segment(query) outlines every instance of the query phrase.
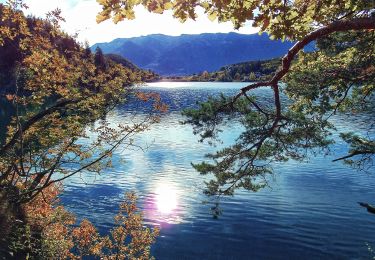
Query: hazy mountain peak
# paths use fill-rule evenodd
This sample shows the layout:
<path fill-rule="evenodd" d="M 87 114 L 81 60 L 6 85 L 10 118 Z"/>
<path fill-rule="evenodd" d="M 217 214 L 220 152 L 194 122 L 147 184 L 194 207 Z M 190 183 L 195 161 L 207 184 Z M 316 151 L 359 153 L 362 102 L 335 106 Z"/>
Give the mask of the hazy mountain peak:
<path fill-rule="evenodd" d="M 247 35 L 232 32 L 230 33 L 208 33 L 192 35 L 185 34 L 178 36 L 171 36 L 160 34 L 120 39 L 116 39 L 108 43 L 98 43 L 91 47 L 94 49 L 99 45 L 104 53 L 111 53 L 118 54 L 128 59 L 140 67 L 146 69 L 150 69 L 162 75 L 180 75 L 198 73 L 206 70 L 210 72 L 216 70 L 225 65 L 246 61 L 268 59 L 281 56 L 292 46 L 292 42 L 271 41 L 266 33 L 262 35 L 256 34 Z"/>

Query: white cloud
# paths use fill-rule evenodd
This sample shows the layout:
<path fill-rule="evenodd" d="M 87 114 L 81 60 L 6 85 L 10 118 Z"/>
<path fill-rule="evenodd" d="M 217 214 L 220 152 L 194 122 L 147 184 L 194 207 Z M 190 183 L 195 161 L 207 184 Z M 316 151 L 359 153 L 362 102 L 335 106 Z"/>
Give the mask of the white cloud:
<path fill-rule="evenodd" d="M 99 42 L 108 42 L 116 38 L 125 38 L 158 33 L 171 35 L 209 33 L 222 32 L 224 33 L 234 31 L 232 24 L 230 22 L 226 23 L 211 22 L 204 14 L 202 10 L 198 10 L 198 19 L 195 21 L 188 21 L 184 23 L 180 23 L 177 19 L 173 18 L 169 11 L 161 15 L 150 13 L 142 7 L 136 7 L 136 20 L 119 22 L 116 26 L 112 21 L 107 21 L 100 24 L 95 23 L 96 15 L 101 9 L 98 3 L 94 0 L 25 0 L 29 8 L 26 13 L 38 16 L 44 16 L 47 12 L 52 10 L 57 7 L 61 9 L 66 22 L 62 24 L 62 28 L 70 34 L 79 33 L 78 38 L 82 43 L 86 40 L 91 44 Z M 236 32 L 248 34 L 258 32 L 256 28 L 247 25 Z"/>

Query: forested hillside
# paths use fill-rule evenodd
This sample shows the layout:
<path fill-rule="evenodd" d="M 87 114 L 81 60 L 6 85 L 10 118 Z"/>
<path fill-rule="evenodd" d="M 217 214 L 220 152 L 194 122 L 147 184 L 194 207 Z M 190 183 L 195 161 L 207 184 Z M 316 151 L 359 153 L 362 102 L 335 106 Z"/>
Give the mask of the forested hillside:
<path fill-rule="evenodd" d="M 215 81 L 224 82 L 239 81 L 246 82 L 251 81 L 266 80 L 270 79 L 277 69 L 281 64 L 281 58 L 275 58 L 275 59 L 260 61 L 252 61 L 229 65 L 220 68 L 220 70 L 209 73 L 210 72 L 205 71 L 201 73 L 189 76 L 183 77 L 168 77 L 166 78 L 172 80 L 195 81 Z"/>
<path fill-rule="evenodd" d="M 142 81 L 148 82 L 150 81 L 154 81 L 158 79 L 159 79 L 159 75 L 154 72 L 150 70 L 145 70 L 141 69 L 127 59 L 119 55 L 115 54 L 108 54 L 104 55 L 106 59 L 121 65 L 129 69 L 140 76 Z"/>

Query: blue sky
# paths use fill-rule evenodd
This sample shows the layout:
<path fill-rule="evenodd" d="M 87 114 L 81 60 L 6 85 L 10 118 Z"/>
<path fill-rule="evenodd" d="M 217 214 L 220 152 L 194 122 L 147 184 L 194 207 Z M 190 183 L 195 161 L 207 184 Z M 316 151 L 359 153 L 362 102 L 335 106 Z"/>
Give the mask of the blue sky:
<path fill-rule="evenodd" d="M 158 33 L 170 35 L 190 34 L 222 32 L 228 32 L 235 31 L 230 23 L 223 23 L 211 22 L 204 14 L 202 10 L 198 10 L 199 18 L 195 21 L 189 21 L 181 24 L 178 20 L 173 18 L 170 12 L 166 12 L 162 15 L 150 13 L 141 7 L 136 9 L 136 19 L 131 21 L 124 21 L 116 25 L 109 21 L 104 22 L 98 25 L 95 20 L 96 14 L 100 11 L 100 7 L 96 0 L 24 0 L 29 7 L 26 13 L 42 17 L 48 12 L 58 7 L 62 10 L 62 14 L 67 21 L 62 24 L 62 28 L 70 34 L 78 33 L 78 37 L 79 41 L 83 42 L 87 40 L 91 45 L 98 42 L 108 42 L 116 38 L 125 38 Z M 248 34 L 257 32 L 257 29 L 248 25 L 236 32 Z M 3 4 L 6 0 L 0 0 Z"/>

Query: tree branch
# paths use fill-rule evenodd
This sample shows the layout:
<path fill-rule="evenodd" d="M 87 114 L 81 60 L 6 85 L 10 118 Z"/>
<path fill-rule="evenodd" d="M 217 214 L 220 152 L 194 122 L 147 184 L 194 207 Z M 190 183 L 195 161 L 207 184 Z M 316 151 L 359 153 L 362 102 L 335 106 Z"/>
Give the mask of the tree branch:
<path fill-rule="evenodd" d="M 332 33 L 337 32 L 353 30 L 375 30 L 375 17 L 369 18 L 357 18 L 349 20 L 342 20 L 336 21 L 330 24 L 320 28 L 308 34 L 301 40 L 296 43 L 288 52 L 282 59 L 282 67 L 278 70 L 270 81 L 264 81 L 255 83 L 242 88 L 240 93 L 239 93 L 234 97 L 233 102 L 234 102 L 246 92 L 261 87 L 277 85 L 282 78 L 287 74 L 291 66 L 292 61 L 298 53 L 301 50 L 310 43 L 318 39 L 328 35 Z"/>
<path fill-rule="evenodd" d="M 332 162 L 334 162 L 347 159 L 355 156 L 358 155 L 374 154 L 374 151 L 368 150 L 358 150 L 353 152 L 352 152 L 349 154 L 345 156 L 332 160 Z"/>
<path fill-rule="evenodd" d="M 62 100 L 58 102 L 54 105 L 40 112 L 32 117 L 21 126 L 19 128 L 14 134 L 8 143 L 5 144 L 0 150 L 0 156 L 3 156 L 17 141 L 17 139 L 19 139 L 23 132 L 27 131 L 31 126 L 48 115 L 65 107 L 70 104 L 75 103 L 79 101 L 78 99 L 72 99 L 68 100 Z"/>

